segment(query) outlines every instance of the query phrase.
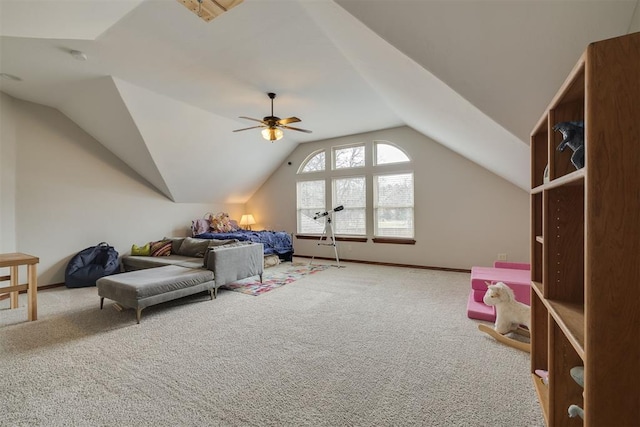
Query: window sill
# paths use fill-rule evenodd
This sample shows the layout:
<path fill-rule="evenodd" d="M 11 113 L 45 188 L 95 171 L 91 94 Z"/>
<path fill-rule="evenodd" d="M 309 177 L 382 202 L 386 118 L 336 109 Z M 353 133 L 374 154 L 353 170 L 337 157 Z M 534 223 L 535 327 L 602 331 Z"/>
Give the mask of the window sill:
<path fill-rule="evenodd" d="M 404 238 L 382 237 L 375 237 L 371 239 L 375 243 L 398 244 L 415 245 L 417 240 L 413 239 Z"/>
<path fill-rule="evenodd" d="M 371 239 L 375 243 L 397 244 L 414 245 L 416 244 L 416 240 L 407 238 L 381 237 L 376 237 Z M 351 236 L 335 236 L 335 241 L 350 242 L 366 242 L 369 240 L 367 237 Z M 308 234 L 295 234 L 295 238 L 303 240 L 319 240 L 322 235 Z"/>
<path fill-rule="evenodd" d="M 339 236 L 335 236 L 335 241 L 352 242 L 367 242 L 369 238 L 365 237 L 355 237 Z M 294 235 L 297 239 L 308 240 L 320 240 L 321 235 L 298 234 Z"/>

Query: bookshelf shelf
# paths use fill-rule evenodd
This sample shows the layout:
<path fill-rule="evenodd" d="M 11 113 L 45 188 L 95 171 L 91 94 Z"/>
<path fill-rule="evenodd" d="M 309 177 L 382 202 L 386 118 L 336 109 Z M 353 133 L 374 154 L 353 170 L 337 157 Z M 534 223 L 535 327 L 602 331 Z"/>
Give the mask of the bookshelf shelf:
<path fill-rule="evenodd" d="M 636 220 L 640 207 L 640 175 L 637 171 L 640 154 L 640 62 L 640 32 L 590 44 L 534 128 L 531 137 L 531 243 L 532 289 L 531 374 L 546 424 L 550 426 L 568 426 L 635 425 L 638 421 L 634 408 L 640 401 L 640 326 L 638 314 L 640 310 L 640 238 L 640 221 Z M 558 122 L 584 122 L 585 166 L 577 170 L 570 160 L 572 150 L 558 151 L 563 135 L 552 129 Z M 572 378 L 569 371 L 576 366 L 584 366 L 585 391 Z M 574 403 L 584 409 L 585 419 L 568 417 L 567 408 Z M 534 372 L 539 369 L 549 371 L 549 382 L 546 386 Z"/>

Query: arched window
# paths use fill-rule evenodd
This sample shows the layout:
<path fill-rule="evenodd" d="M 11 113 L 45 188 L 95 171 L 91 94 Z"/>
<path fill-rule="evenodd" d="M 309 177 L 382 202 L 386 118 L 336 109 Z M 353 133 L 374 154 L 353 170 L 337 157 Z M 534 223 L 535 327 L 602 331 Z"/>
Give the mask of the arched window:
<path fill-rule="evenodd" d="M 301 176 L 297 182 L 297 232 L 304 234 L 321 234 L 324 229 L 324 217 L 319 221 L 315 218 L 319 212 L 330 212 L 338 206 L 344 206 L 332 218 L 335 231 L 343 236 L 364 237 L 368 234 L 374 237 L 385 238 L 412 239 L 414 235 L 414 176 L 411 167 L 406 164 L 412 161 L 403 149 L 388 141 L 372 141 L 349 145 L 328 147 L 311 153 L 301 165 L 298 171 L 298 175 L 314 172 L 313 181 Z M 328 152 L 331 156 L 331 167 L 327 168 Z M 366 190 L 372 187 L 372 191 Z"/>
<path fill-rule="evenodd" d="M 326 160 L 325 149 L 319 150 L 309 155 L 305 161 L 301 165 L 297 173 L 302 173 L 317 172 L 326 170 Z"/>
<path fill-rule="evenodd" d="M 402 150 L 396 146 L 386 141 L 375 141 L 374 144 L 375 156 L 375 160 L 374 164 L 379 165 L 396 163 L 409 162 L 410 160 L 406 153 Z"/>

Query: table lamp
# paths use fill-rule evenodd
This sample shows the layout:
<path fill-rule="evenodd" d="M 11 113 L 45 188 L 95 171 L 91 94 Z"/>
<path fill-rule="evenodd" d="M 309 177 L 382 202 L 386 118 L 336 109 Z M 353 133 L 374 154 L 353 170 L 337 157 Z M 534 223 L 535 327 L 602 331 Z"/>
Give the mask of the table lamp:
<path fill-rule="evenodd" d="M 244 226 L 246 230 L 251 230 L 251 225 L 255 224 L 256 223 L 254 218 L 252 214 L 244 214 L 246 215 L 242 215 L 239 225 Z"/>

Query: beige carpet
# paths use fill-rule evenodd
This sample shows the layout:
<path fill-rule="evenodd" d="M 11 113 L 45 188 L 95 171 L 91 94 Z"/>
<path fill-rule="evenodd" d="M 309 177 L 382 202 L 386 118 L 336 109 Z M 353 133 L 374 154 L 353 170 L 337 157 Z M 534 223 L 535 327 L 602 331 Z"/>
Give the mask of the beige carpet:
<path fill-rule="evenodd" d="M 26 307 L 8 311 L 8 300 L 0 301 L 0 425 L 5 426 L 344 426 L 543 426 L 543 420 L 530 379 L 528 354 L 503 346 L 477 330 L 476 322 L 465 317 L 470 274 L 346 263 L 346 268 L 330 268 L 257 297 L 222 290 L 214 302 L 201 295 L 145 309 L 139 326 L 132 310 L 116 311 L 110 301 L 100 311 L 96 288 L 69 289 L 63 288 L 39 292 L 39 321 L 26 323 Z"/>

